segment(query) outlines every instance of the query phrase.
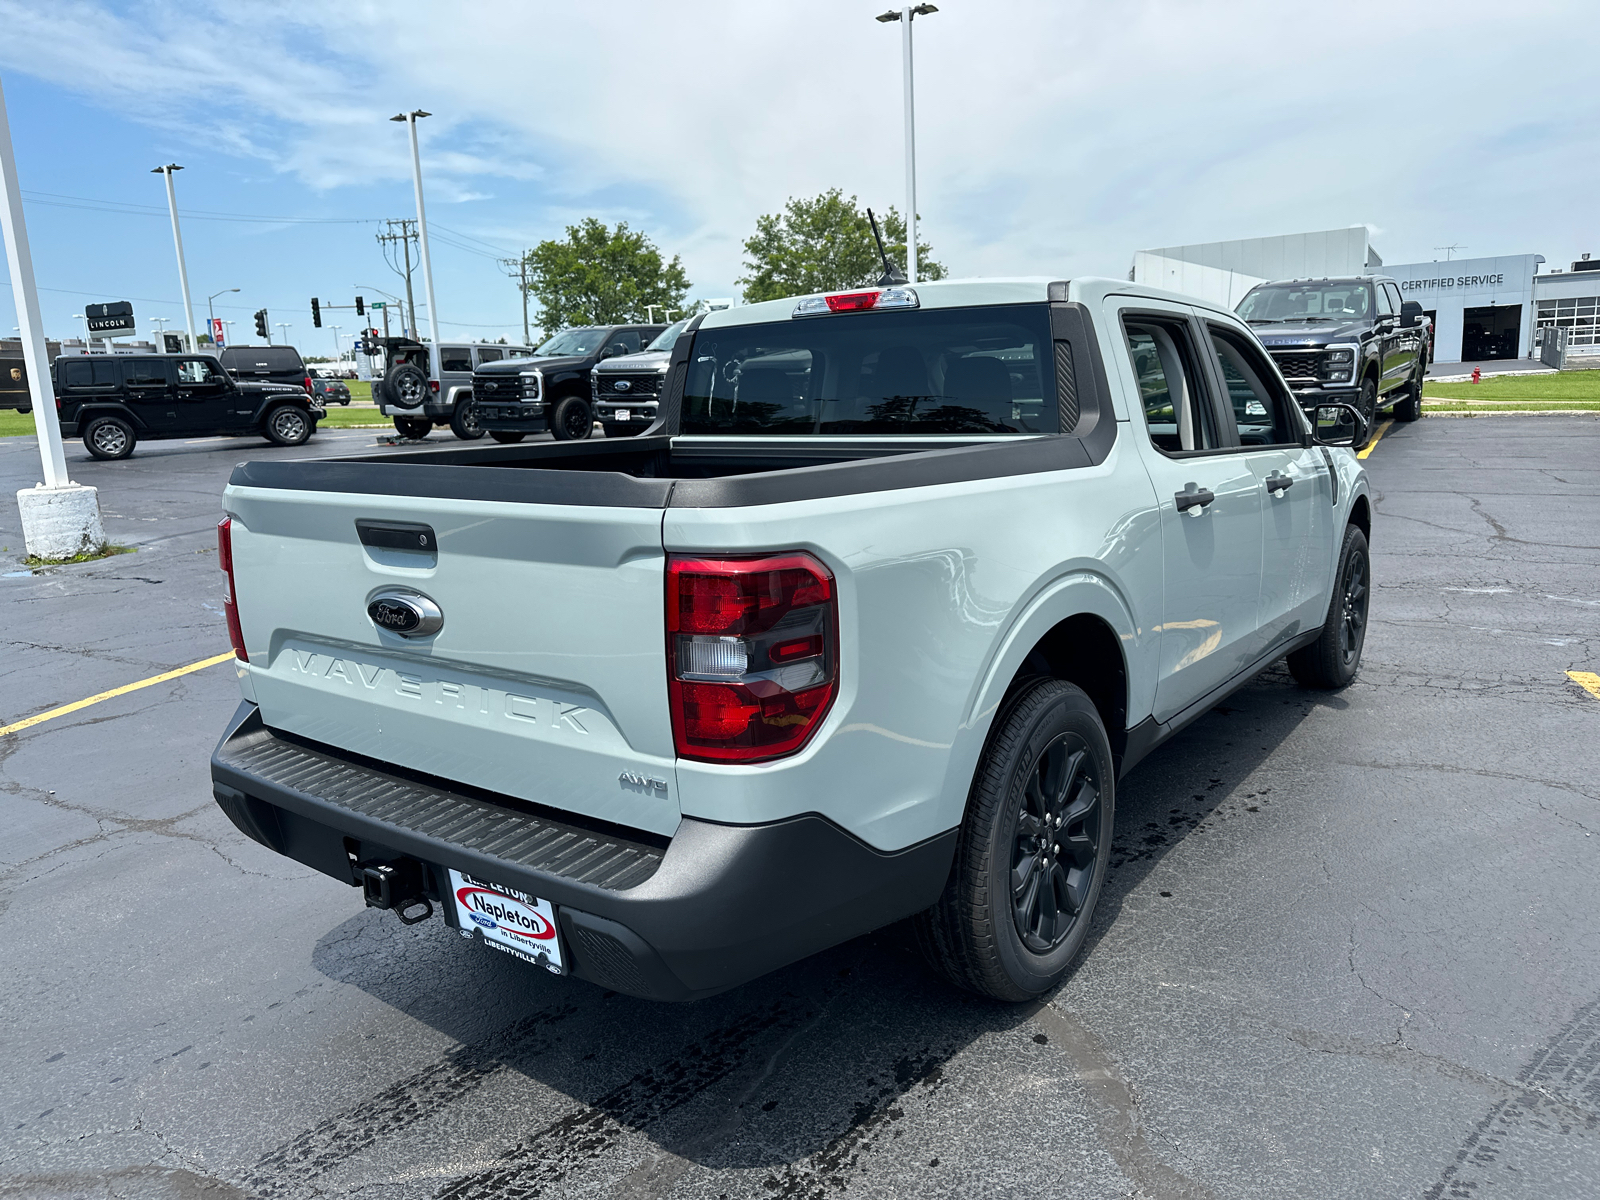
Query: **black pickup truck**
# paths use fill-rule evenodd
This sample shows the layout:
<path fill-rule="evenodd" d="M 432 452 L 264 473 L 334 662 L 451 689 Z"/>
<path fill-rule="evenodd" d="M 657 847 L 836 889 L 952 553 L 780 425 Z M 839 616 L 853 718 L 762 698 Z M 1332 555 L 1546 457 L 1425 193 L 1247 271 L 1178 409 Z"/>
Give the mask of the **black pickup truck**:
<path fill-rule="evenodd" d="M 481 365 L 472 375 L 472 393 L 479 427 L 503 444 L 519 442 L 530 433 L 551 432 L 556 440 L 581 440 L 590 437 L 595 417 L 591 404 L 591 370 L 606 358 L 639 353 L 666 328 L 665 324 L 574 327 L 547 339 L 530 357 Z"/>
<path fill-rule="evenodd" d="M 1332 401 L 1350 404 L 1363 416 L 1367 430 L 1357 438 L 1364 445 L 1374 425 L 1378 409 L 1391 406 L 1396 420 L 1411 421 L 1420 417 L 1423 383 L 1431 353 L 1429 330 L 1419 303 L 1402 300 L 1396 281 L 1381 275 L 1267 282 L 1254 287 L 1238 304 L 1235 311 L 1251 326 L 1276 363 L 1300 404 L 1309 410 Z"/>

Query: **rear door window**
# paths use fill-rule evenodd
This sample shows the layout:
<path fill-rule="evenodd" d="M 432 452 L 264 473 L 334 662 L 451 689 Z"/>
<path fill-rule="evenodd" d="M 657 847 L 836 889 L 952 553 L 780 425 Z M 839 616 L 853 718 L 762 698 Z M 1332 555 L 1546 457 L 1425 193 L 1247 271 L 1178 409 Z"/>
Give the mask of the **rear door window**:
<path fill-rule="evenodd" d="M 63 386 L 67 388 L 107 390 L 117 387 L 121 383 L 120 364 L 114 360 L 102 358 L 70 361 L 64 364 Z"/>
<path fill-rule="evenodd" d="M 1041 304 L 898 312 L 867 312 L 795 318 L 788 321 L 698 331 L 690 355 L 691 370 L 685 389 L 682 432 L 710 434 L 969 434 L 988 435 L 1056 433 L 1058 425 L 1047 308 Z"/>
<path fill-rule="evenodd" d="M 1221 444 L 1214 413 L 1205 393 L 1199 357 L 1194 350 L 1187 322 L 1130 316 L 1125 322 L 1126 343 L 1138 388 L 1151 443 L 1164 454 L 1175 455 L 1219 448 Z"/>

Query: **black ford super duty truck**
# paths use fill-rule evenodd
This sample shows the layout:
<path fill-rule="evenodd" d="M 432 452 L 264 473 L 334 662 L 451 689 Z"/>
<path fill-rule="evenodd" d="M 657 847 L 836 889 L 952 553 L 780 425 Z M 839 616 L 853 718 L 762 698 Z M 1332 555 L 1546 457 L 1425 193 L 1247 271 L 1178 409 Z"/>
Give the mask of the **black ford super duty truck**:
<path fill-rule="evenodd" d="M 1342 401 L 1358 409 L 1367 429 L 1357 438 L 1360 445 L 1370 437 L 1378 408 L 1391 406 L 1396 420 L 1411 421 L 1420 417 L 1423 383 L 1431 353 L 1428 327 L 1419 303 L 1402 300 L 1396 281 L 1382 275 L 1268 282 L 1251 289 L 1236 308 L 1272 356 L 1301 405 L 1309 410 L 1319 404 Z"/>
<path fill-rule="evenodd" d="M 581 440 L 590 437 L 595 417 L 591 402 L 591 370 L 606 358 L 639 353 L 667 327 L 663 325 L 578 326 L 555 335 L 538 347 L 532 357 L 481 365 L 472 376 L 472 392 L 479 426 L 500 443 L 517 443 L 530 433 L 551 432 L 556 440 Z"/>

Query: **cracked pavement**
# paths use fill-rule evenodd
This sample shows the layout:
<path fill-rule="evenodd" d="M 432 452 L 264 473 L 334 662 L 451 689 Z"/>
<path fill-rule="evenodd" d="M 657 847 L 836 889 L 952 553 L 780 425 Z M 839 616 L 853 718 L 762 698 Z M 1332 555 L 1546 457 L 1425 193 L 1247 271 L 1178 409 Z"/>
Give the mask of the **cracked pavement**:
<path fill-rule="evenodd" d="M 1600 1174 L 1599 703 L 1564 674 L 1600 669 L 1600 420 L 1580 417 L 1432 421 L 1393 427 L 1367 462 L 1377 502 L 1372 623 L 1361 677 L 1341 694 L 1310 695 L 1275 667 L 1155 754 L 1120 785 L 1112 873 L 1079 969 L 1043 1004 L 1005 1008 L 953 993 L 923 970 L 903 929 L 886 929 L 707 1002 L 663 1007 L 535 973 L 427 922 L 411 928 L 362 905 L 358 892 L 270 853 L 237 833 L 209 799 L 208 754 L 238 695 L 226 663 L 0 738 L 0 1040 L 8 1070 L 0 1098 L 0 1198 L 257 1198 L 796 1197 L 1589 1197 Z M 92 463 L 68 446 L 74 478 L 99 486 L 109 532 L 137 553 L 81 566 L 15 575 L 22 542 L 11 494 L 38 471 L 30 438 L 0 438 L 0 724 L 207 657 L 226 646 L 213 528 L 232 462 L 279 453 L 258 443 L 154 444 L 123 463 Z M 361 433 L 318 437 L 322 451 L 371 445 Z"/>

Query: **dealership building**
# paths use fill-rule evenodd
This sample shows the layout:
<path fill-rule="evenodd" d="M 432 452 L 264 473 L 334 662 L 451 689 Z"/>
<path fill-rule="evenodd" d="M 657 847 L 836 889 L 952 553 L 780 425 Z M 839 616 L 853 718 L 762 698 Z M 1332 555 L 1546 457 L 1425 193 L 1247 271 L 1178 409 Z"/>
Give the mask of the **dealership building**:
<path fill-rule="evenodd" d="M 1591 262 L 1587 254 L 1567 270 L 1540 271 L 1544 256 L 1529 254 L 1405 264 L 1385 264 L 1371 243 L 1365 226 L 1344 229 L 1144 250 L 1135 254 L 1131 280 L 1195 295 L 1232 308 L 1256 283 L 1382 273 L 1397 280 L 1404 299 L 1417 301 L 1434 322 L 1434 361 L 1445 363 L 1534 356 L 1544 328 L 1566 328 L 1569 354 L 1600 354 L 1596 317 L 1600 304 L 1600 260 Z"/>

